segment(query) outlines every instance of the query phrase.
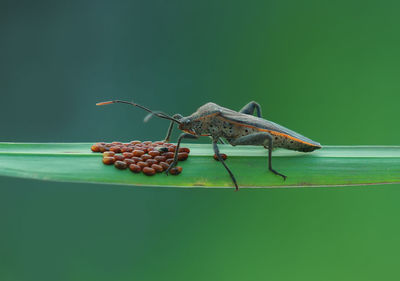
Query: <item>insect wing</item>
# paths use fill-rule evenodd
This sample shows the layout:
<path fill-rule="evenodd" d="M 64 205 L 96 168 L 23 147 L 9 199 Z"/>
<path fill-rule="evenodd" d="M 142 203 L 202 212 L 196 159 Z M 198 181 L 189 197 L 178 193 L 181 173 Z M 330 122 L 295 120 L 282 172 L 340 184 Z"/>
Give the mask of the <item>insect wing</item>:
<path fill-rule="evenodd" d="M 220 107 L 221 112 L 220 116 L 229 121 L 235 123 L 242 125 L 260 129 L 261 130 L 266 130 L 281 133 L 292 137 L 311 144 L 313 145 L 320 146 L 320 144 L 300 134 L 285 127 L 268 120 L 251 115 L 241 113 L 228 109 Z"/>

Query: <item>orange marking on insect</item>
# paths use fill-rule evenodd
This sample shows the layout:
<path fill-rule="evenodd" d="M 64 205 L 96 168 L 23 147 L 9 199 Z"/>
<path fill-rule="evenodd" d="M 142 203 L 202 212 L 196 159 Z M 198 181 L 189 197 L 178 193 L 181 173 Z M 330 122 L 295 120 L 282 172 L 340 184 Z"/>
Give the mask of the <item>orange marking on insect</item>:
<path fill-rule="evenodd" d="M 286 134 L 274 131 L 263 129 L 256 128 L 260 131 L 265 131 L 271 133 L 273 135 L 277 135 L 285 137 L 301 143 L 306 144 L 312 146 L 317 146 L 313 144 L 312 144 L 296 138 Z"/>
<path fill-rule="evenodd" d="M 112 101 L 108 101 L 104 102 L 96 103 L 97 106 L 100 106 L 115 103 Z"/>
<path fill-rule="evenodd" d="M 266 129 L 262 129 L 251 125 L 244 124 L 237 122 L 229 120 L 223 117 L 219 117 L 230 123 L 235 124 L 239 126 L 251 128 L 255 129 L 259 131 L 262 131 L 270 133 L 274 135 L 277 135 L 285 137 L 301 143 L 316 147 L 316 145 L 309 143 L 299 139 L 286 134 L 270 130 Z"/>
<path fill-rule="evenodd" d="M 193 135 L 197 135 L 194 131 L 186 130 L 182 130 L 186 133 L 188 133 Z M 199 136 L 210 136 L 210 134 L 202 134 Z"/>
<path fill-rule="evenodd" d="M 190 133 L 189 134 L 195 135 L 197 134 L 193 131 L 185 129 L 186 130 L 182 130 L 186 133 Z"/>
<path fill-rule="evenodd" d="M 194 121 L 195 121 L 209 117 L 215 116 L 219 114 L 220 114 L 220 112 L 216 112 L 214 113 L 210 113 L 212 114 L 205 115 L 193 120 Z"/>

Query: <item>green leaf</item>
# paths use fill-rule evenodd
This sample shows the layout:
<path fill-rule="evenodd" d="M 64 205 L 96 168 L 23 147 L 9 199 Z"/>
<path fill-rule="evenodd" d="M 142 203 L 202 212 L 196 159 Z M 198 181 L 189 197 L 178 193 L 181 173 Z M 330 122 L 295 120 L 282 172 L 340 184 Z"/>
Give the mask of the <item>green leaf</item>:
<path fill-rule="evenodd" d="M 129 169 L 121 170 L 102 164 L 102 153 L 94 153 L 90 151 L 91 143 L 0 143 L 0 175 L 35 179 L 59 181 L 122 184 L 145 186 L 206 187 L 232 187 L 233 185 L 229 176 L 222 164 L 212 158 L 213 152 L 211 144 L 184 144 L 191 149 L 189 159 L 178 163 L 183 167 L 183 172 L 178 176 L 159 174 L 150 177 L 143 174 L 134 174 Z M 391 183 L 400 183 L 400 146 L 326 146 L 322 149 L 311 153 L 304 153 L 278 149 L 274 151 L 272 161 L 274 169 L 288 176 L 286 181 L 270 172 L 267 166 L 267 151 L 261 147 L 220 145 L 221 152 L 228 155 L 226 162 L 234 174 L 240 187 L 289 187 L 312 186 L 349 185 Z"/>

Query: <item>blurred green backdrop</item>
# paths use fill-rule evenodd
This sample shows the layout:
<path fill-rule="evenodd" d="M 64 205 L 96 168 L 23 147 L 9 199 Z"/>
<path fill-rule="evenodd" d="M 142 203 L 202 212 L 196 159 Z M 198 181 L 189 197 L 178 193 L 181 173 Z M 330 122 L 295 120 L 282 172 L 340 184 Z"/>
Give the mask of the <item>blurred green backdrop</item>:
<path fill-rule="evenodd" d="M 144 111 L 121 105 L 98 108 L 96 102 L 115 98 L 133 100 L 154 109 L 187 115 L 209 100 L 236 110 L 253 99 L 262 104 L 265 117 L 297 131 L 323 144 L 370 144 L 399 145 L 399 123 L 400 5 L 398 1 L 154 1 L 8 1 L 0 0 L 0 102 L 1 141 L 30 142 L 67 142 L 162 139 L 168 123 L 157 119 L 143 125 Z M 0 182 L 0 280 L 261 280 L 394 280 L 399 273 L 400 185 L 351 187 L 260 190 L 187 190 L 168 188 L 138 188 L 98 185 L 45 182 L 1 177 Z"/>

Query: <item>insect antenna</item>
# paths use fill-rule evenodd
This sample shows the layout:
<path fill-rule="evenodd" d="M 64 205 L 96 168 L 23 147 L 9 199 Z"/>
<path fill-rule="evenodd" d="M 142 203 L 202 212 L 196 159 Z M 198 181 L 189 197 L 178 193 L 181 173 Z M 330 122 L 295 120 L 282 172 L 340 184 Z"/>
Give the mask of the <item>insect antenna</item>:
<path fill-rule="evenodd" d="M 97 103 L 95 104 L 98 106 L 106 105 L 116 103 L 123 103 L 135 106 L 140 108 L 150 113 L 151 117 L 153 115 L 161 118 L 173 121 L 179 124 L 181 124 L 181 122 L 175 118 L 172 117 L 162 112 L 157 111 L 153 111 L 141 105 L 131 102 L 119 100 L 112 100 L 114 101 L 109 101 Z"/>

